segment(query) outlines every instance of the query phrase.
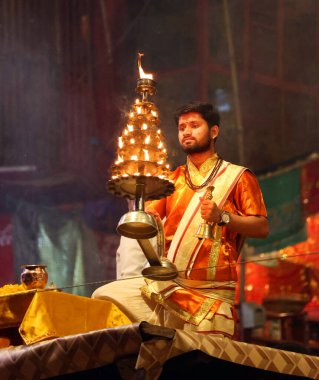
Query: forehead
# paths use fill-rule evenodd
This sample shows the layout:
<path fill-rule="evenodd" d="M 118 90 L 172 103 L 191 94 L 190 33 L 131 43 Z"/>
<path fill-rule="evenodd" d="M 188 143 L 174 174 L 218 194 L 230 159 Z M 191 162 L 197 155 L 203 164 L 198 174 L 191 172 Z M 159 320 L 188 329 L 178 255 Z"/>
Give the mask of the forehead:
<path fill-rule="evenodd" d="M 205 121 L 199 113 L 195 112 L 188 112 L 190 113 L 182 114 L 179 118 L 178 124 L 180 125 L 186 123 L 197 122 L 201 122 Z"/>

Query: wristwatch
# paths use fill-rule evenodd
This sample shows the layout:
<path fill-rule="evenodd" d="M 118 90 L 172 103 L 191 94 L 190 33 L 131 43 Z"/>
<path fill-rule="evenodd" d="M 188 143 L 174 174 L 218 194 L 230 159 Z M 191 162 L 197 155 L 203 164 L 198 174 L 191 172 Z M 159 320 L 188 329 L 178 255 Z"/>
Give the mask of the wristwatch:
<path fill-rule="evenodd" d="M 225 211 L 222 211 L 221 215 L 220 216 L 220 223 L 219 221 L 218 226 L 222 226 L 226 225 L 231 221 L 231 217 L 229 212 Z"/>

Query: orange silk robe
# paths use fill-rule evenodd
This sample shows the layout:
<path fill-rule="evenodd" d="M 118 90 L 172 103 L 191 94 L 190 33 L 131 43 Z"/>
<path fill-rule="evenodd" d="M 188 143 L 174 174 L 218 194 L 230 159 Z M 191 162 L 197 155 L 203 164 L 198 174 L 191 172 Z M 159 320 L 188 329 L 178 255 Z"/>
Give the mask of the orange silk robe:
<path fill-rule="evenodd" d="M 237 280 L 236 264 L 238 259 L 240 246 L 242 242 L 242 238 L 238 233 L 229 231 L 226 227 L 217 227 L 219 235 L 218 251 L 212 261 L 212 241 L 205 239 L 197 254 L 191 271 L 186 273 L 181 271 L 178 276 L 192 280 L 219 282 L 226 282 L 224 286 L 227 292 L 227 282 L 232 282 Z M 193 190 L 189 188 L 185 181 L 185 166 L 179 166 L 172 174 L 170 178 L 175 184 L 175 192 L 166 198 L 146 203 L 146 210 L 158 213 L 162 219 L 166 218 L 164 225 L 165 239 L 165 252 L 167 253 L 174 235 L 186 209 L 194 194 Z M 219 302 L 213 301 L 195 290 L 176 287 L 176 291 L 172 291 L 172 287 L 170 286 L 169 296 L 163 296 L 165 291 L 160 290 L 154 294 L 154 286 L 144 287 L 143 293 L 154 298 L 181 318 L 191 323 L 198 324 L 209 312 L 212 316 L 219 306 Z M 249 170 L 245 170 L 240 177 L 224 203 L 223 208 L 233 214 L 244 216 L 267 216 L 266 208 L 257 178 Z M 176 268 L 182 271 L 186 268 Z M 159 284 L 159 289 L 164 288 Z"/>

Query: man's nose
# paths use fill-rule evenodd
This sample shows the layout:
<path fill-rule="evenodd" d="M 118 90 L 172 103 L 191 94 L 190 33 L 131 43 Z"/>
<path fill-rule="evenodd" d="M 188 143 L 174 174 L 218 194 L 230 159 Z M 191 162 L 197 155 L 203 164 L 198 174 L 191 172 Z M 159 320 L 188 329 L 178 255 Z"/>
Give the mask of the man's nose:
<path fill-rule="evenodd" d="M 184 133 L 182 134 L 187 136 L 191 134 L 191 129 L 188 125 L 184 128 L 183 132 Z"/>

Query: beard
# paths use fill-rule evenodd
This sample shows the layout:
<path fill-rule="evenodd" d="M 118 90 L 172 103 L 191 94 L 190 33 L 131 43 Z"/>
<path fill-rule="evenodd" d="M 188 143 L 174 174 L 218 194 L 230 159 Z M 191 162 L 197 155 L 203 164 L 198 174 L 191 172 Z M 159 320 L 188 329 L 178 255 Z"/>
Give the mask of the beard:
<path fill-rule="evenodd" d="M 200 153 L 206 152 L 210 150 L 211 150 L 211 143 L 212 139 L 210 138 L 209 137 L 206 141 L 201 144 L 199 144 L 196 140 L 193 145 L 189 146 L 182 146 L 183 151 L 187 154 Z"/>

